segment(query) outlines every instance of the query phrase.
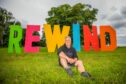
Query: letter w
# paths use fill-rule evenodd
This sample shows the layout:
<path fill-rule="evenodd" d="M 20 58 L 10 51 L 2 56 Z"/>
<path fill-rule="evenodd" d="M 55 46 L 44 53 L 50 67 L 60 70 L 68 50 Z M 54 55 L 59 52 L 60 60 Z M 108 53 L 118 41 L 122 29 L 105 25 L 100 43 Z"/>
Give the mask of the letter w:
<path fill-rule="evenodd" d="M 58 47 L 58 48 L 63 45 L 65 41 L 65 37 L 68 36 L 70 30 L 70 26 L 63 26 L 62 31 L 61 33 L 60 28 L 60 26 L 58 25 L 54 25 L 53 31 L 52 33 L 51 25 L 47 24 L 44 24 L 44 30 L 46 39 L 46 43 L 48 51 L 49 52 L 54 52 L 56 47 Z"/>

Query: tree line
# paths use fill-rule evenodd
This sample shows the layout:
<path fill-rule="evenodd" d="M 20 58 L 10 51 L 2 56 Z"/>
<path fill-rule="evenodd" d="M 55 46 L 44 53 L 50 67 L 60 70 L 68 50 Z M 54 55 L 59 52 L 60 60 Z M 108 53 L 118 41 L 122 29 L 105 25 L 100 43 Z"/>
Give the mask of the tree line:
<path fill-rule="evenodd" d="M 93 22 L 97 20 L 96 16 L 98 12 L 98 9 L 92 7 L 91 5 L 87 4 L 78 3 L 72 6 L 68 4 L 64 4 L 56 7 L 52 7 L 48 12 L 48 17 L 45 19 L 48 24 L 51 24 L 52 27 L 52 31 L 53 29 L 54 24 L 60 24 L 61 31 L 63 26 L 64 25 L 72 26 L 73 23 L 77 23 L 81 25 L 81 39 L 83 39 L 83 36 L 82 25 L 89 25 L 89 26 L 91 30 L 91 24 L 92 26 Z M 8 46 L 9 36 L 9 25 L 20 25 L 21 27 L 21 22 L 17 21 L 16 20 L 16 19 L 11 12 L 8 11 L 4 8 L 0 7 L 0 47 L 6 47 Z M 40 42 L 33 42 L 33 46 L 40 45 L 38 46 L 43 46 L 43 48 L 46 44 L 46 40 L 44 34 L 43 35 Z M 21 45 L 24 46 L 25 36 L 26 28 L 23 28 L 23 38 L 21 42 Z M 36 32 L 32 35 L 41 35 L 37 32 Z M 72 35 L 72 29 L 69 34 L 71 37 Z M 81 44 L 83 44 L 83 41 L 81 41 Z"/>

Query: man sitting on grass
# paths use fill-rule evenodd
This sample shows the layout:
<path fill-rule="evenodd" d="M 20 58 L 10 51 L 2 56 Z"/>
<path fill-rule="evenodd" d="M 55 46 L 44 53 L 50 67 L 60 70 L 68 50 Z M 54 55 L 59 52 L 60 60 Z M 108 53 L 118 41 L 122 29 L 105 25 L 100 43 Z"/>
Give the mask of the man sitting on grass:
<path fill-rule="evenodd" d="M 67 72 L 71 77 L 73 74 L 72 69 L 71 71 L 71 66 L 76 66 L 81 74 L 81 76 L 89 78 L 91 78 L 91 76 L 87 71 L 86 73 L 85 69 L 83 65 L 83 63 L 80 59 L 79 61 L 78 58 L 77 54 L 75 50 L 71 45 L 71 37 L 69 36 L 68 35 L 65 39 L 65 44 L 58 49 L 59 63 Z"/>

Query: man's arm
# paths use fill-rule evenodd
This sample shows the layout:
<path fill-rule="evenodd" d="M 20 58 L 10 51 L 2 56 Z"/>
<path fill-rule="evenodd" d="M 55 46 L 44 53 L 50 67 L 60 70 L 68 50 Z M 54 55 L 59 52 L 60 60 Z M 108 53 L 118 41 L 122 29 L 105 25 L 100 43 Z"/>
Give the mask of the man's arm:
<path fill-rule="evenodd" d="M 73 62 L 76 62 L 78 59 L 77 53 L 75 49 L 73 47 L 74 59 L 73 57 Z"/>
<path fill-rule="evenodd" d="M 65 58 L 68 62 L 70 58 L 62 51 L 59 53 L 59 56 L 62 58 Z"/>
<path fill-rule="evenodd" d="M 66 59 L 69 63 L 73 63 L 77 61 L 77 58 L 69 58 L 62 50 L 59 54 L 59 56 Z"/>

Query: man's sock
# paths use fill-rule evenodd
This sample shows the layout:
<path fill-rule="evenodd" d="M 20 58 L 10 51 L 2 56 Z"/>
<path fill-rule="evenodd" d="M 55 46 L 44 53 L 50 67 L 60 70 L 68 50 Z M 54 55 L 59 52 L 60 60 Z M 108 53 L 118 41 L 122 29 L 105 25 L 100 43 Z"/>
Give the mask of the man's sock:
<path fill-rule="evenodd" d="M 73 76 L 73 72 L 72 72 L 71 68 L 67 68 L 65 69 L 70 76 Z"/>

